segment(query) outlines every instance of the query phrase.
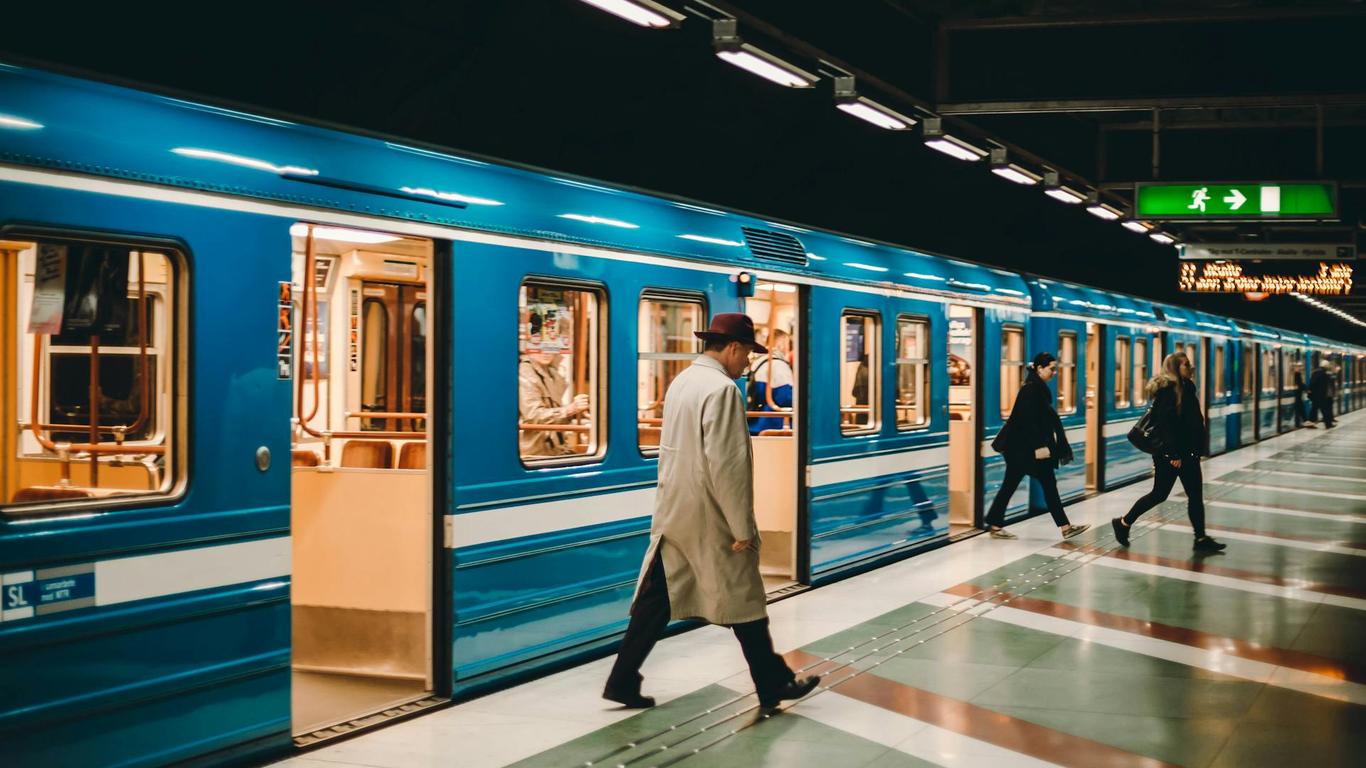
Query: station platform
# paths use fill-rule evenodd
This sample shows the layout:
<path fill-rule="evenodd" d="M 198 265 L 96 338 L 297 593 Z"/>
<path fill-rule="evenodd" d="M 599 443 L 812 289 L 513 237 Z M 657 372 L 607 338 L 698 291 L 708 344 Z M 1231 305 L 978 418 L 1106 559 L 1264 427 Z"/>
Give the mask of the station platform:
<path fill-rule="evenodd" d="M 1331 430 L 1299 430 L 1205 462 L 1208 532 L 1229 546 L 1220 555 L 1196 555 L 1180 491 L 1134 526 L 1128 551 L 1114 540 L 1109 523 L 1151 486 L 1145 481 L 1071 505 L 1070 518 L 1095 527 L 1064 545 L 1046 514 L 1014 526 L 1015 542 L 980 536 L 771 605 L 773 637 L 792 665 L 825 675 L 821 689 L 775 715 L 760 717 L 739 646 L 724 628 L 705 627 L 661 641 L 644 669 L 645 691 L 661 702 L 653 711 L 624 711 L 599 698 L 611 657 L 297 756 L 277 764 L 297 768 L 452 766 L 765 766 L 839 768 L 911 766 L 1357 766 L 1366 750 L 1366 443 L 1365 414 L 1356 413 Z"/>

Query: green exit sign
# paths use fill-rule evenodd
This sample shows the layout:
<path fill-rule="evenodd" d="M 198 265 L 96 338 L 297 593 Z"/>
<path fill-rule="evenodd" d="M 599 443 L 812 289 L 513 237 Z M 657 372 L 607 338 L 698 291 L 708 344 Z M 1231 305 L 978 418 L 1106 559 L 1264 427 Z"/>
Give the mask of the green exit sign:
<path fill-rule="evenodd" d="M 1313 220 L 1337 218 L 1337 188 L 1334 182 L 1315 182 L 1311 183 L 1217 183 L 1173 184 L 1141 183 L 1137 185 L 1135 211 L 1136 218 L 1155 220 L 1218 220 L 1251 219 Z"/>

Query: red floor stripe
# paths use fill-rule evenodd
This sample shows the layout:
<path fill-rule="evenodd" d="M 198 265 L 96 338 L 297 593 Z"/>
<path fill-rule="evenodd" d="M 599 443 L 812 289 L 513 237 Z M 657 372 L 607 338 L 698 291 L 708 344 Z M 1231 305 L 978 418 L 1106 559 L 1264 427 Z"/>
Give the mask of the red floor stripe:
<path fill-rule="evenodd" d="M 1190 559 L 1169 558 L 1139 552 L 1129 549 L 1118 549 L 1104 554 L 1118 559 L 1163 566 L 1201 573 L 1205 573 L 1259 583 L 1360 599 L 1366 599 L 1366 590 L 1338 586 L 1305 580 L 1287 579 L 1277 576 L 1217 565 L 1204 558 Z M 1062 542 L 1058 546 L 1068 549 L 1080 549 L 1079 545 L 1071 542 Z"/>
<path fill-rule="evenodd" d="M 1175 768 L 1160 760 L 1133 753 L 1099 742 L 1042 726 L 960 700 L 939 695 L 885 678 L 868 671 L 838 685 L 832 690 L 841 695 L 1006 749 L 1060 765 L 1081 768 Z M 791 667 L 802 667 L 820 662 L 821 658 L 796 649 L 785 655 Z M 834 673 L 837 678 L 849 674 L 848 670 Z"/>
<path fill-rule="evenodd" d="M 1366 681 L 1366 671 L 1359 662 L 1344 662 L 1298 651 L 1267 646 L 1254 642 L 1208 633 L 1198 630 L 1040 599 L 992 589 L 984 589 L 968 582 L 948 589 L 947 593 L 962 597 L 974 596 L 999 603 L 1008 598 L 1010 607 L 1055 617 L 1177 643 L 1205 650 L 1225 652 L 1238 657 L 1319 674 L 1335 679 L 1361 683 Z"/>

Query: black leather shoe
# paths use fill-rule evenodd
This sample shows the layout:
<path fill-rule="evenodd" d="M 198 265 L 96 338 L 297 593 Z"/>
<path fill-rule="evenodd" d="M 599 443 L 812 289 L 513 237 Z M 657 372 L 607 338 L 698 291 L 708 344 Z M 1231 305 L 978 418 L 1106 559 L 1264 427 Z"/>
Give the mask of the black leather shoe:
<path fill-rule="evenodd" d="M 1193 549 L 1198 552 L 1218 552 L 1226 549 L 1227 545 L 1223 543 L 1219 542 L 1208 536 L 1204 536 L 1195 540 L 1193 545 Z"/>
<path fill-rule="evenodd" d="M 820 681 L 820 676 L 814 675 L 794 679 L 767 696 L 760 699 L 760 708 L 771 709 L 777 707 L 781 701 L 800 699 L 816 688 Z"/>
<path fill-rule="evenodd" d="M 654 707 L 656 703 L 653 697 L 645 696 L 638 692 L 621 692 L 609 688 L 604 690 L 602 695 L 604 699 L 617 703 L 628 709 L 644 709 Z"/>
<path fill-rule="evenodd" d="M 1124 525 L 1120 518 L 1114 518 L 1112 521 L 1112 527 L 1116 539 L 1122 546 L 1127 547 L 1130 545 L 1129 532 L 1129 527 Z"/>

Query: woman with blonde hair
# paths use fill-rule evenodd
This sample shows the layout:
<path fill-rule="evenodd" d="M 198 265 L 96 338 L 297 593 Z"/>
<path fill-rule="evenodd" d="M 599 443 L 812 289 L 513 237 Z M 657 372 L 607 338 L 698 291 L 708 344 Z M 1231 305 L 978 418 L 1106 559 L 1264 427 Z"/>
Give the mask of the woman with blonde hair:
<path fill-rule="evenodd" d="M 1166 500 L 1178 478 L 1188 498 L 1188 514 L 1194 533 L 1194 549 L 1203 552 L 1217 552 L 1227 547 L 1205 534 L 1200 460 L 1205 440 L 1205 426 L 1194 381 L 1194 366 L 1182 351 L 1167 356 L 1163 361 L 1161 371 L 1147 383 L 1146 390 L 1152 408 L 1158 446 L 1154 453 L 1154 487 L 1148 494 L 1138 499 L 1124 517 L 1111 520 L 1117 541 L 1128 547 L 1130 528 L 1139 516 Z"/>

